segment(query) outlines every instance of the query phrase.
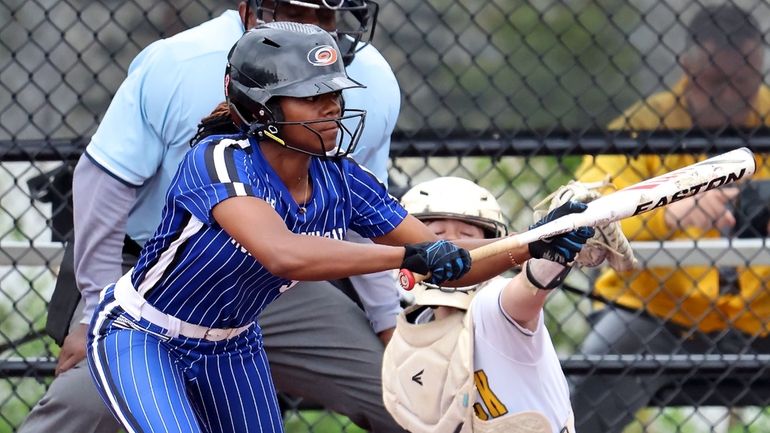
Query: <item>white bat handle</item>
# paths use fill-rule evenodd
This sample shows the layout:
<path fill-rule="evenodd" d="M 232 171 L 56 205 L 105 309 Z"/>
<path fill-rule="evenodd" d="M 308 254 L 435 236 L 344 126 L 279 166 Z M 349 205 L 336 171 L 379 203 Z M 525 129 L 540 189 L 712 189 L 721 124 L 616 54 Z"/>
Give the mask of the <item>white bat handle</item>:
<path fill-rule="evenodd" d="M 472 260 L 481 260 L 536 241 L 568 232 L 584 225 L 592 225 L 584 223 L 589 219 L 583 217 L 582 213 L 580 214 L 569 214 L 527 231 L 513 235 L 499 241 L 488 244 L 470 251 Z"/>
<path fill-rule="evenodd" d="M 542 239 L 571 231 L 578 227 L 593 225 L 589 223 L 590 219 L 585 214 L 588 210 L 581 213 L 569 214 L 530 230 L 510 236 L 506 238 L 468 251 L 473 261 L 484 259 L 507 251 Z M 403 268 L 399 274 L 399 284 L 406 290 L 411 290 L 415 284 L 425 280 L 429 276 L 413 273 Z"/>

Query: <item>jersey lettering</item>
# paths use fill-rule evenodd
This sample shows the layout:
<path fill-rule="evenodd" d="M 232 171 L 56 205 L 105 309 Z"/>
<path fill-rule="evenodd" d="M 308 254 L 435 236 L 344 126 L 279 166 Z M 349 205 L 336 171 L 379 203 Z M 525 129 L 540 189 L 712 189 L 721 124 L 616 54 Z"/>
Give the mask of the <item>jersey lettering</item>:
<path fill-rule="evenodd" d="M 474 380 L 476 388 L 481 399 L 488 412 L 488 416 L 479 403 L 474 403 L 474 410 L 479 418 L 483 420 L 487 420 L 490 418 L 497 418 L 507 414 L 508 410 L 505 406 L 490 388 L 487 375 L 483 370 L 479 370 L 474 373 Z M 479 412 L 480 412 L 484 415 L 482 416 Z"/>
<path fill-rule="evenodd" d="M 232 238 L 230 238 L 230 243 L 242 253 L 252 256 L 251 253 L 249 253 L 247 249 L 234 239 Z"/>
<path fill-rule="evenodd" d="M 335 228 L 326 232 L 318 231 L 304 232 L 298 233 L 304 235 L 313 236 L 329 238 L 337 240 L 342 240 L 345 235 L 345 231 L 341 228 Z M 230 243 L 242 253 L 252 256 L 245 247 L 233 238 L 230 238 Z"/>
<path fill-rule="evenodd" d="M 484 421 L 488 421 L 489 419 L 489 415 L 484 411 L 483 406 L 479 403 L 474 403 L 473 407 L 474 411 L 476 417 Z"/>
<path fill-rule="evenodd" d="M 334 228 L 328 231 L 323 232 L 318 230 L 314 231 L 307 231 L 298 233 L 298 234 L 305 235 L 321 237 L 329 238 L 337 240 L 342 240 L 345 235 L 345 230 L 339 228 Z"/>
<path fill-rule="evenodd" d="M 295 286 L 298 282 L 297 280 L 292 280 L 292 281 L 288 283 L 283 285 L 279 288 L 279 292 L 282 293 L 290 289 Z"/>

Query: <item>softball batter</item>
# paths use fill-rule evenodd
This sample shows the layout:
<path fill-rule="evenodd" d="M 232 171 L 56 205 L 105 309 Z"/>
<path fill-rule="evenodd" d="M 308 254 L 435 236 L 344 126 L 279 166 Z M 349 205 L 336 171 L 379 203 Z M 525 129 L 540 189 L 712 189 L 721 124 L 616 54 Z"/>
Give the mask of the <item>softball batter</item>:
<path fill-rule="evenodd" d="M 334 38 L 316 26 L 273 22 L 246 33 L 230 51 L 225 79 L 226 103 L 201 123 L 197 145 L 186 155 L 170 187 L 160 227 L 144 247 L 136 268 L 102 291 L 102 300 L 90 326 L 88 363 L 103 399 L 129 432 L 282 432 L 282 422 L 256 318 L 264 307 L 299 280 L 324 280 L 402 267 L 431 275 L 430 282 L 466 285 L 492 277 L 511 266 L 508 253 L 477 263 L 471 272 L 468 251 L 438 238 L 416 218 L 410 216 L 372 175 L 345 156 L 356 145 L 365 113 L 343 108 L 340 91 L 360 85 L 346 76 Z M 556 237 L 535 247 L 512 250 L 512 256 L 524 259 L 536 252 L 571 260 L 593 231 L 585 228 Z M 350 228 L 381 245 L 356 244 L 340 240 Z M 348 130 L 341 121 L 357 120 L 358 126 Z M 465 242 L 463 247 L 474 248 L 484 242 Z"/>

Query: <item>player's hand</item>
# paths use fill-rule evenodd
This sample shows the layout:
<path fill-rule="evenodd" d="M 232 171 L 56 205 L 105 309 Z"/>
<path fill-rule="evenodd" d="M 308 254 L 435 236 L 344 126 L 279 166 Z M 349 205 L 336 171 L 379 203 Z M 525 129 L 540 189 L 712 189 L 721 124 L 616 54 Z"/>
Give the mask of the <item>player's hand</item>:
<path fill-rule="evenodd" d="M 549 260 L 564 265 L 572 262 L 587 240 L 594 236 L 595 230 L 591 227 L 581 227 L 575 230 L 531 243 L 529 245 L 529 251 L 532 258 L 540 258 Z M 582 212 L 587 208 L 586 204 L 574 201 L 569 201 L 551 211 L 536 223 L 529 227 L 530 230 L 556 219 L 569 214 Z"/>
<path fill-rule="evenodd" d="M 88 324 L 78 324 L 67 336 L 63 342 L 55 371 L 55 377 L 75 366 L 85 358 L 86 354 Z"/>
<path fill-rule="evenodd" d="M 595 226 L 595 236 L 588 240 L 574 260 L 582 267 L 598 267 L 606 261 L 616 271 L 629 271 L 639 266 L 627 237 L 623 233 L 619 220 Z M 537 219 L 544 217 L 548 212 L 555 209 L 571 200 L 583 203 L 589 203 L 601 197 L 603 189 L 612 187 L 609 177 L 601 181 L 593 182 L 584 182 L 572 180 L 559 188 L 534 207 L 533 216 Z"/>
<path fill-rule="evenodd" d="M 435 242 L 427 242 L 416 244 L 406 245 L 404 258 L 401 267 L 423 275 L 431 275 L 425 281 L 431 284 L 440 285 L 446 281 L 458 279 L 470 270 L 471 260 L 468 251 L 445 240 L 440 240 Z"/>
<path fill-rule="evenodd" d="M 727 203 L 733 201 L 737 196 L 740 190 L 736 187 L 725 187 L 727 188 L 714 189 L 699 195 L 686 198 L 672 203 L 665 208 L 664 219 L 667 226 L 672 229 L 685 229 L 689 227 L 695 227 L 705 231 L 716 228 L 720 230 L 733 227 L 736 222 L 734 215 L 727 207 Z"/>

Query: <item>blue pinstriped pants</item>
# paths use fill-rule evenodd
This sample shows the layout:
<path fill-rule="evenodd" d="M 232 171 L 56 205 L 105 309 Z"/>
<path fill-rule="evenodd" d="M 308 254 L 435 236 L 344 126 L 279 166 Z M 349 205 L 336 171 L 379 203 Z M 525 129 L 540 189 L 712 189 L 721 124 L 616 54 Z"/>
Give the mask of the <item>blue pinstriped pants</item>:
<path fill-rule="evenodd" d="M 282 420 L 266 355 L 262 346 L 261 330 L 257 326 L 232 339 L 216 342 L 182 337 L 174 338 L 163 335 L 163 329 L 144 320 L 136 321 L 121 308 L 113 298 L 112 287 L 108 287 L 92 321 L 87 355 L 90 369 L 102 398 L 129 433 L 170 432 L 208 433 L 251 432 L 283 433 Z"/>

